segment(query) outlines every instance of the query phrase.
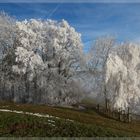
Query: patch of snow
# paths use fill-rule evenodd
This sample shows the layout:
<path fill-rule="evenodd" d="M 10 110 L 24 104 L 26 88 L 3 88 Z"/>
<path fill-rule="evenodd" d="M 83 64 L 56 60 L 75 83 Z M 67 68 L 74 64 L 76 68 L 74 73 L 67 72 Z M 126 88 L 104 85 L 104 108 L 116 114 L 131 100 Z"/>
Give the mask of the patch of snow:
<path fill-rule="evenodd" d="M 14 110 L 4 109 L 0 109 L 0 112 L 7 112 L 20 114 L 24 114 L 34 116 L 46 118 L 50 118 L 61 119 L 58 117 L 52 116 L 47 114 L 43 114 L 37 113 L 26 112 Z M 52 123 L 56 122 L 53 120 L 48 120 L 48 122 Z M 68 121 L 72 121 L 74 120 L 66 119 Z"/>

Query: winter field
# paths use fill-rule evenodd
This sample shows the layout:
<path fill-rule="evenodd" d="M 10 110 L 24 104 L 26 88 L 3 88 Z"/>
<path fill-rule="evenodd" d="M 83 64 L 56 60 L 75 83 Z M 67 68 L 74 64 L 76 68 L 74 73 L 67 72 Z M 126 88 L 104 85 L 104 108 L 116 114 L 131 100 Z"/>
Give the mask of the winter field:
<path fill-rule="evenodd" d="M 106 35 L 94 38 L 94 39 L 89 47 L 85 52 L 84 48 L 87 47 L 87 37 L 82 38 L 85 34 L 73 26 L 71 22 L 64 19 L 36 18 L 27 17 L 27 19 L 23 17 L 19 19 L 1 10 L 0 15 L 0 137 L 16 137 L 20 136 L 25 137 L 105 137 L 131 137 L 140 136 L 140 43 L 133 41 L 126 41 L 118 40 L 112 35 Z M 53 12 L 54 12 L 58 9 L 60 5 L 57 5 Z M 47 17 L 50 17 L 54 14 L 52 13 Z M 96 17 L 97 19 L 102 15 Z M 81 26 L 84 28 L 85 24 Z"/>
<path fill-rule="evenodd" d="M 122 136 L 126 137 L 135 136 L 140 136 L 140 122 L 136 122 L 126 123 L 121 122 L 110 119 L 99 114 L 95 111 L 90 109 L 86 110 L 81 110 L 74 108 L 55 107 L 43 105 L 38 105 L 20 104 L 16 104 L 9 102 L 1 102 L 0 105 L 0 135 L 1 137 L 10 136 L 20 136 L 24 137 L 26 136 L 35 137 L 44 136 L 51 137 L 49 136 L 58 137 L 62 136 L 65 137 L 77 137 L 102 136 L 107 137 L 105 136 L 111 137 Z"/>

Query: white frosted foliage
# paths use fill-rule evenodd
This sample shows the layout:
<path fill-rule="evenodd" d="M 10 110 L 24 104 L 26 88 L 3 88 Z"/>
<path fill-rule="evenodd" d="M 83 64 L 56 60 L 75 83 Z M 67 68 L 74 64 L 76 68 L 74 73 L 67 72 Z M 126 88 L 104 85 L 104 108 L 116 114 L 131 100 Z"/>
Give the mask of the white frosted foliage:
<path fill-rule="evenodd" d="M 140 70 L 140 49 L 138 45 L 134 44 L 125 44 L 122 46 L 118 47 L 115 53 L 114 54 L 110 54 L 106 66 L 106 75 L 107 95 L 111 102 L 114 108 L 121 108 L 125 110 L 126 109 L 129 107 L 135 112 L 140 112 L 139 108 L 136 106 L 139 106 L 140 104 L 140 76 L 139 78 Z"/>
<path fill-rule="evenodd" d="M 7 82 L 11 84 L 11 90 L 9 87 L 5 87 L 10 90 L 3 91 L 6 92 L 2 94 L 2 98 L 10 98 L 15 101 L 20 102 L 31 102 L 43 104 L 45 103 L 50 104 L 72 104 L 77 102 L 82 96 L 78 89 L 80 89 L 78 83 L 74 84 L 72 89 L 71 86 L 75 78 L 77 67 L 80 67 L 83 53 L 82 52 L 82 47 L 83 45 L 81 39 L 81 35 L 75 31 L 75 29 L 69 25 L 67 21 L 63 20 L 59 22 L 53 20 L 49 20 L 41 21 L 43 20 L 29 19 L 31 20 L 16 21 L 14 25 L 15 33 L 15 37 L 13 41 L 13 45 L 9 46 L 10 51 L 8 52 L 4 61 L 5 66 L 5 71 L 1 79 L 6 79 L 4 85 L 8 86 Z"/>

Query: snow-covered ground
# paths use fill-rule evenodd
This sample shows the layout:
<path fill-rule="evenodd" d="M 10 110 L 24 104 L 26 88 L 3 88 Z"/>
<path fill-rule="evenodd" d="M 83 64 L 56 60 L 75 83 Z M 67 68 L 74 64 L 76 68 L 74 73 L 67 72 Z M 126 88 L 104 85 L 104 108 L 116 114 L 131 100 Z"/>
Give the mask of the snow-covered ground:
<path fill-rule="evenodd" d="M 50 120 L 53 119 L 59 119 L 61 118 L 57 117 L 47 114 L 34 113 L 21 111 L 14 110 L 4 109 L 0 109 L 0 112 L 7 112 L 14 113 L 27 115 L 40 117 L 45 118 L 49 118 L 48 123 L 52 123 L 51 124 L 56 122 L 54 121 L 56 120 Z M 74 120 L 66 119 L 68 121 L 72 121 Z M 53 124 L 53 125 L 54 125 L 55 124 Z"/>

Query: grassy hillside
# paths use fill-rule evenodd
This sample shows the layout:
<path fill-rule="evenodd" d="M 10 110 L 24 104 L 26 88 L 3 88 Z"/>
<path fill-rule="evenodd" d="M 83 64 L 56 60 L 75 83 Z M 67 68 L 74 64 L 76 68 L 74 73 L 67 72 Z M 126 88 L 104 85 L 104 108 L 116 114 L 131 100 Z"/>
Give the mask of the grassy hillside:
<path fill-rule="evenodd" d="M 81 111 L 76 109 L 64 108 L 58 107 L 54 107 L 43 105 L 33 105 L 25 104 L 27 105 L 10 103 L 5 102 L 1 102 L 0 105 L 0 109 L 21 110 L 19 111 L 38 113 L 43 114 L 47 114 L 59 117 L 59 119 L 54 117 L 55 118 L 40 118 L 35 116 L 31 116 L 23 114 L 19 114 L 3 112 L 0 112 L 0 136 L 79 136 L 77 137 L 84 136 L 140 136 L 140 122 L 136 122 L 128 123 L 130 124 L 120 122 L 104 117 L 100 115 L 95 111 L 90 109 Z M 74 120 L 70 121 L 66 119 Z"/>

